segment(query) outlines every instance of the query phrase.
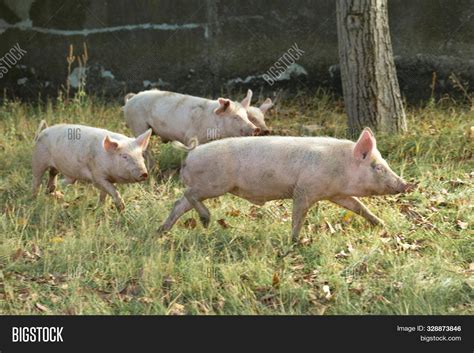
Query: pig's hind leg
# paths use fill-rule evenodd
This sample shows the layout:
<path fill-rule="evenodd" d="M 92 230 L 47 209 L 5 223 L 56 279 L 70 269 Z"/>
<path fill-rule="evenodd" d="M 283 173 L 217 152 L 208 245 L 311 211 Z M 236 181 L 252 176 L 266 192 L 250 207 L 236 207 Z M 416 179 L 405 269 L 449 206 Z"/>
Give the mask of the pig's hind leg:
<path fill-rule="evenodd" d="M 329 200 L 334 203 L 347 209 L 363 217 L 369 221 L 373 225 L 379 225 L 383 226 L 384 224 L 382 220 L 381 220 L 372 213 L 358 198 L 354 197 L 345 197 L 341 198 L 336 198 Z"/>
<path fill-rule="evenodd" d="M 182 198 L 175 202 L 174 206 L 170 214 L 166 220 L 160 227 L 158 230 L 158 233 L 162 233 L 170 230 L 179 218 L 185 213 L 192 209 L 193 207 L 186 197 L 184 195 Z"/>
<path fill-rule="evenodd" d="M 38 158 L 33 158 L 32 166 L 33 182 L 32 192 L 33 196 L 36 196 L 39 190 L 41 184 L 41 180 L 44 173 L 48 168 L 49 167 L 47 163 L 46 163 L 42 160 Z"/>
<path fill-rule="evenodd" d="M 210 212 L 202 202 L 204 200 L 215 196 L 204 196 L 199 193 L 200 192 L 192 188 L 188 188 L 184 193 L 185 198 L 188 200 L 191 205 L 195 208 L 199 215 L 202 225 L 206 228 L 208 227 L 210 220 Z"/>

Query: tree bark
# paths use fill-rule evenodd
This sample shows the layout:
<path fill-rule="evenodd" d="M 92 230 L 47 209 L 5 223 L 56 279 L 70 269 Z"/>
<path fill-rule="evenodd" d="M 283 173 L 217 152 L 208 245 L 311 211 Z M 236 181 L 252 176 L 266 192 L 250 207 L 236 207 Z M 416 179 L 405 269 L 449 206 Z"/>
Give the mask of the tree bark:
<path fill-rule="evenodd" d="M 406 130 L 406 119 L 396 73 L 389 30 L 387 8 L 387 0 L 337 0 L 337 24 L 340 62 L 343 93 L 348 120 L 349 135 L 357 135 L 366 126 L 385 132 L 397 132 Z"/>

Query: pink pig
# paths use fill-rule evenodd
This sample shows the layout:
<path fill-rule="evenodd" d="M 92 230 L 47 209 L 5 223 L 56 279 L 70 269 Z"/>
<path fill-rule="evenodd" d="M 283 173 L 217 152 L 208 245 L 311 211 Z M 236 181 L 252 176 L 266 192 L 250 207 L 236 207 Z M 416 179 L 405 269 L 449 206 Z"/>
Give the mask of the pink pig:
<path fill-rule="evenodd" d="M 48 193 L 54 192 L 56 185 L 57 173 L 65 175 L 65 184 L 72 184 L 77 180 L 91 182 L 100 190 L 100 201 L 104 201 L 107 194 L 111 196 L 119 210 L 125 209 L 124 202 L 112 183 L 130 183 L 144 181 L 148 175 L 144 162 L 143 153 L 146 149 L 151 135 L 151 128 L 136 138 L 132 138 L 102 129 L 81 125 L 59 124 L 47 128 L 36 135 L 32 161 L 33 177 L 33 194 L 36 195 L 39 189 L 44 172 L 49 169 Z M 42 121 L 38 130 L 46 123 Z"/>
<path fill-rule="evenodd" d="M 297 239 L 309 208 L 317 201 L 328 200 L 366 218 L 371 224 L 383 224 L 381 220 L 369 211 L 357 197 L 402 193 L 409 189 L 410 185 L 392 171 L 376 147 L 376 140 L 370 128 L 365 128 L 356 142 L 326 137 L 295 137 L 273 136 L 230 138 L 216 141 L 196 147 L 198 141 L 193 141 L 189 148 L 178 142 L 173 143 L 176 147 L 190 151 L 181 170 L 181 177 L 187 187 L 182 198 L 176 202 L 169 216 L 160 228 L 160 232 L 168 231 L 183 214 L 193 208 L 197 211 L 204 226 L 208 226 L 211 214 L 202 201 L 228 193 L 242 197 L 257 205 L 261 205 L 270 200 L 293 199 L 292 226 L 293 241 Z"/>

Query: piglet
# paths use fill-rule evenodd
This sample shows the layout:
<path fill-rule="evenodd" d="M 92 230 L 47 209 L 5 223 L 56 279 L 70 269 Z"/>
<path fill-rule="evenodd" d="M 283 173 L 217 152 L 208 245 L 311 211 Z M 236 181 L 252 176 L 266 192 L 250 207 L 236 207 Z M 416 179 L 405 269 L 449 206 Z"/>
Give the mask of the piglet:
<path fill-rule="evenodd" d="M 124 210 L 124 203 L 113 183 L 130 183 L 144 181 L 148 175 L 144 161 L 143 154 L 147 147 L 152 131 L 148 130 L 136 138 L 132 138 L 103 129 L 80 125 L 64 124 L 59 124 L 47 128 L 36 134 L 32 161 L 33 179 L 33 195 L 37 195 L 44 172 L 49 168 L 49 179 L 46 190 L 51 193 L 56 189 L 57 179 L 57 173 L 65 175 L 65 184 L 72 184 L 77 180 L 93 183 L 100 191 L 100 202 L 104 201 L 108 193 L 113 199 L 118 210 Z M 38 131 L 46 124 L 42 122 Z"/>

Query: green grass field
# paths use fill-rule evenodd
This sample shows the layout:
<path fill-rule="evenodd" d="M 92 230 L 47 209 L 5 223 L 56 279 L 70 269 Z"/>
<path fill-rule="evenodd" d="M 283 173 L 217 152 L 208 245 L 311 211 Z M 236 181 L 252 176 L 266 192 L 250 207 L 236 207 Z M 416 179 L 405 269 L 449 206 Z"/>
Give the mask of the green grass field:
<path fill-rule="evenodd" d="M 324 201 L 310 211 L 299 246 L 290 249 L 291 201 L 271 202 L 260 208 L 231 195 L 207 201 L 212 217 L 210 229 L 203 229 L 194 210 L 186 214 L 168 234 L 158 238 L 156 231 L 184 189 L 175 172 L 184 155 L 153 138 L 150 145 L 162 169 L 145 183 L 119 186 L 127 208 L 122 215 L 116 211 L 109 197 L 105 205 L 98 205 L 98 191 L 88 183 L 58 187 L 64 198 L 45 195 L 46 174 L 41 194 L 35 200 L 31 196 L 31 156 L 34 135 L 40 120 L 45 119 L 49 125 L 61 122 L 80 123 L 109 129 L 129 135 L 119 105 L 105 104 L 87 97 L 83 103 L 61 103 L 33 106 L 9 101 L 0 108 L 0 314 L 377 314 L 474 314 L 473 191 L 474 111 L 444 101 L 421 108 L 407 108 L 409 130 L 405 135 L 389 136 L 378 135 L 378 147 L 393 169 L 408 180 L 420 183 L 415 191 L 407 195 L 368 198 L 364 201 L 374 213 L 386 222 L 386 229 L 372 228 L 363 219 Z M 301 135 L 303 125 L 318 123 L 321 135 L 344 137 L 346 124 L 341 104 L 321 94 L 314 97 L 301 96 L 292 101 L 283 101 L 268 116 L 268 124 L 277 134 Z"/>

